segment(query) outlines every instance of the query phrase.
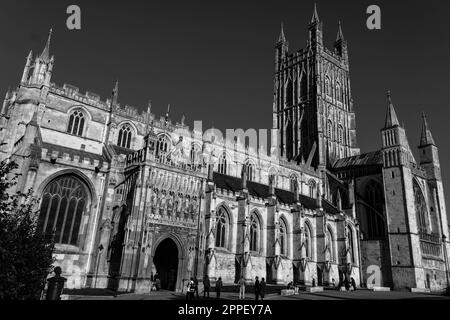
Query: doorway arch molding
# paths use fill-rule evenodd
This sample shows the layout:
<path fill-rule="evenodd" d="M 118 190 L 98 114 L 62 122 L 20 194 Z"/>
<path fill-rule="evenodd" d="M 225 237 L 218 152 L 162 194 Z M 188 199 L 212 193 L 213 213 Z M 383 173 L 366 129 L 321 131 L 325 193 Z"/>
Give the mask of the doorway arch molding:
<path fill-rule="evenodd" d="M 166 232 L 159 236 L 155 242 L 151 252 L 151 258 L 152 264 L 155 256 L 156 251 L 162 242 L 168 239 L 172 240 L 175 244 L 177 248 L 178 252 L 178 259 L 177 278 L 176 282 L 175 291 L 182 291 L 184 285 L 183 280 L 185 277 L 187 267 L 185 263 L 187 259 L 186 254 L 186 249 L 182 241 L 178 235 L 168 232 Z"/>

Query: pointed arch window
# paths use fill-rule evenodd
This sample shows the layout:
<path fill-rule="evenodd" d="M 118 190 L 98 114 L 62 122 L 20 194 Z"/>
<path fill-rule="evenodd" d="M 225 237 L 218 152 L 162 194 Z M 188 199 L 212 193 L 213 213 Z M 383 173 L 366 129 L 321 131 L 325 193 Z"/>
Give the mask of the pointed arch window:
<path fill-rule="evenodd" d="M 316 187 L 316 182 L 314 180 L 310 180 L 308 184 L 309 186 L 309 194 L 310 198 L 314 198 L 315 197 Z"/>
<path fill-rule="evenodd" d="M 290 191 L 294 193 L 297 192 L 298 194 L 298 180 L 296 176 L 295 175 L 291 175 L 290 180 Z"/>
<path fill-rule="evenodd" d="M 216 239 L 215 246 L 221 248 L 226 248 L 227 246 L 228 238 L 229 224 L 229 220 L 227 211 L 222 207 L 220 207 L 217 212 L 216 221 Z"/>
<path fill-rule="evenodd" d="M 269 171 L 268 178 L 268 183 L 269 183 L 271 179 L 273 183 L 273 185 L 276 189 L 277 185 L 277 174 L 275 169 L 271 168 Z"/>
<path fill-rule="evenodd" d="M 64 244 L 77 245 L 82 216 L 86 213 L 89 200 L 88 190 L 85 184 L 80 180 L 74 176 L 63 176 L 54 180 L 45 187 L 42 197 L 38 222 L 38 230 L 44 234 L 54 234 L 54 239 L 56 243 Z"/>
<path fill-rule="evenodd" d="M 250 161 L 247 161 L 244 165 L 244 170 L 246 170 L 247 178 L 248 181 L 254 181 L 255 177 L 254 166 Z"/>
<path fill-rule="evenodd" d="M 293 80 L 289 79 L 286 88 L 286 105 L 289 106 L 293 105 L 293 86 L 292 81 Z"/>
<path fill-rule="evenodd" d="M 355 263 L 355 257 L 354 242 L 354 238 L 352 229 L 348 225 L 347 230 L 347 241 L 348 251 L 351 263 Z"/>
<path fill-rule="evenodd" d="M 169 144 L 169 140 L 166 135 L 163 134 L 158 137 L 157 148 L 160 153 L 167 153 Z"/>
<path fill-rule="evenodd" d="M 69 124 L 68 122 L 67 132 L 74 135 L 81 136 L 83 135 L 84 128 L 85 122 L 85 116 L 83 112 L 81 110 L 77 109 L 72 112 L 69 117 Z"/>
<path fill-rule="evenodd" d="M 336 95 L 337 101 L 342 102 L 342 95 L 341 86 L 339 82 L 337 82 L 336 85 Z"/>
<path fill-rule="evenodd" d="M 326 75 L 325 80 L 325 87 L 326 93 L 328 96 L 332 96 L 332 86 L 331 81 L 328 75 L 327 77 Z"/>
<path fill-rule="evenodd" d="M 283 218 L 281 218 L 279 224 L 279 236 L 280 254 L 286 256 L 287 256 L 288 253 L 287 248 L 287 227 L 286 223 Z"/>
<path fill-rule="evenodd" d="M 307 77 L 305 72 L 302 72 L 301 76 L 300 85 L 300 91 L 301 89 L 300 95 L 302 96 L 306 96 L 307 94 Z"/>
<path fill-rule="evenodd" d="M 334 262 L 336 261 L 335 254 L 335 246 L 333 238 L 333 234 L 329 226 L 327 226 L 325 235 L 326 247 L 329 253 L 329 261 Z"/>
<path fill-rule="evenodd" d="M 366 208 L 367 215 L 366 218 L 367 222 L 367 226 L 365 232 L 365 236 L 368 239 L 379 239 L 384 237 L 386 233 L 384 221 L 383 216 L 383 206 L 384 202 L 382 185 L 374 180 L 372 180 L 365 186 L 365 201 L 371 206 Z"/>
<path fill-rule="evenodd" d="M 200 164 L 201 158 L 201 149 L 198 145 L 194 144 L 191 145 L 190 157 L 191 163 L 197 165 L 195 164 Z"/>
<path fill-rule="evenodd" d="M 226 153 L 224 152 L 219 159 L 218 164 L 218 172 L 222 174 L 227 174 L 227 160 Z"/>
<path fill-rule="evenodd" d="M 256 213 L 254 212 L 253 212 L 250 219 L 250 250 L 255 252 L 259 251 L 260 245 L 260 224 L 259 219 Z"/>
<path fill-rule="evenodd" d="M 331 120 L 328 120 L 327 123 L 327 136 L 330 141 L 332 138 L 332 125 L 333 127 Z"/>
<path fill-rule="evenodd" d="M 130 126 L 126 124 L 126 125 L 121 126 L 120 130 L 119 128 L 118 142 L 118 146 L 126 148 L 128 148 L 128 150 L 131 146 L 132 134 L 132 130 Z"/>
<path fill-rule="evenodd" d="M 305 223 L 305 241 L 304 239 L 305 252 L 306 258 L 311 259 L 312 259 L 312 243 L 311 230 L 308 223 Z"/>
<path fill-rule="evenodd" d="M 415 179 L 413 181 L 413 189 L 415 200 L 416 213 L 418 224 L 418 228 L 420 233 L 423 234 L 427 234 L 431 233 L 430 223 L 428 211 L 424 196 L 419 185 Z"/>
<path fill-rule="evenodd" d="M 344 143 L 344 130 L 342 125 L 339 125 L 338 140 L 339 143 L 342 144 Z"/>

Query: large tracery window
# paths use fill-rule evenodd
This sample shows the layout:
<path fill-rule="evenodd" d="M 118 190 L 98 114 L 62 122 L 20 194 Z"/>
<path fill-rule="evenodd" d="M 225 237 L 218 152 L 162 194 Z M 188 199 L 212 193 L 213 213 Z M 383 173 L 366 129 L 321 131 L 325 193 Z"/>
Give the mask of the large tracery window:
<path fill-rule="evenodd" d="M 431 233 L 431 230 L 429 220 L 429 216 L 427 206 L 422 192 L 421 189 L 416 180 L 413 180 L 413 188 L 415 200 L 415 204 L 418 228 L 420 233 L 424 234 L 425 233 Z"/>
<path fill-rule="evenodd" d="M 83 135 L 83 133 L 85 122 L 85 117 L 84 113 L 80 110 L 76 110 L 71 113 L 71 114 L 69 118 L 69 123 L 67 128 L 67 132 L 74 135 L 81 136 Z"/>
<path fill-rule="evenodd" d="M 124 125 L 120 128 L 119 132 L 118 141 L 118 145 L 121 146 L 119 147 L 130 148 L 131 145 L 132 133 L 131 127 L 128 125 Z"/>
<path fill-rule="evenodd" d="M 89 199 L 87 188 L 84 183 L 74 176 L 63 176 L 58 178 L 46 186 L 43 193 L 38 224 L 38 230 L 44 234 L 50 234 L 54 233 L 54 242 L 62 244 L 77 245 L 77 241 L 81 222 L 83 214 L 86 212 Z"/>
<path fill-rule="evenodd" d="M 226 210 L 222 207 L 220 207 L 217 212 L 216 221 L 216 240 L 215 247 L 226 248 L 227 246 L 228 235 L 229 225 L 228 214 Z"/>
<path fill-rule="evenodd" d="M 288 252 L 287 251 L 287 227 L 286 223 L 282 217 L 279 222 L 279 238 L 280 250 L 280 254 L 286 256 Z"/>
<path fill-rule="evenodd" d="M 383 207 L 384 201 L 383 196 L 383 192 L 381 184 L 373 180 L 372 180 L 366 185 L 365 192 L 365 199 L 368 204 L 366 209 L 367 215 L 367 226 L 366 235 L 368 239 L 377 239 L 385 237 L 385 226 L 383 216 Z"/>
<path fill-rule="evenodd" d="M 258 251 L 259 249 L 260 228 L 260 225 L 258 217 L 255 212 L 253 212 L 250 219 L 250 250 L 253 251 Z"/>

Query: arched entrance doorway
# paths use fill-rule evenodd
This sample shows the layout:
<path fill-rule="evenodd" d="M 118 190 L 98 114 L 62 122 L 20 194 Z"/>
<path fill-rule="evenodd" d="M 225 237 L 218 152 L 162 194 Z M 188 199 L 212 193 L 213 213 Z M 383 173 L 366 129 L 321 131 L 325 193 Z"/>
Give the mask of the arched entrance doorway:
<path fill-rule="evenodd" d="M 174 291 L 176 288 L 177 277 L 178 267 L 178 250 L 177 246 L 173 240 L 169 238 L 167 238 L 160 243 L 157 248 L 153 260 L 154 264 L 161 283 L 161 288 L 164 289 Z"/>

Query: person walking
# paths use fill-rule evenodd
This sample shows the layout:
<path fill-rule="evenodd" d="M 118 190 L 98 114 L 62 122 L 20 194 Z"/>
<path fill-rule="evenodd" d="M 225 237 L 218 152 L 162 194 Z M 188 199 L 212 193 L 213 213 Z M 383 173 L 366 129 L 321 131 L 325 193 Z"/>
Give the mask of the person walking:
<path fill-rule="evenodd" d="M 243 277 L 242 276 L 238 282 L 239 288 L 239 300 L 244 300 L 245 298 L 245 281 Z"/>
<path fill-rule="evenodd" d="M 220 295 L 221 291 L 223 285 L 221 277 L 220 276 L 216 282 L 215 286 L 216 296 L 217 299 L 220 299 Z"/>
<path fill-rule="evenodd" d="M 204 299 L 206 296 L 206 292 L 209 299 L 210 297 L 210 280 L 208 275 L 205 275 L 203 281 L 204 288 L 203 295 Z"/>
<path fill-rule="evenodd" d="M 256 275 L 255 280 L 254 290 L 255 296 L 255 300 L 258 300 L 259 299 L 260 291 L 260 283 L 258 278 Z"/>
<path fill-rule="evenodd" d="M 266 284 L 264 276 L 261 280 L 260 285 L 260 292 L 261 300 L 263 300 L 265 295 L 266 288 Z"/>

